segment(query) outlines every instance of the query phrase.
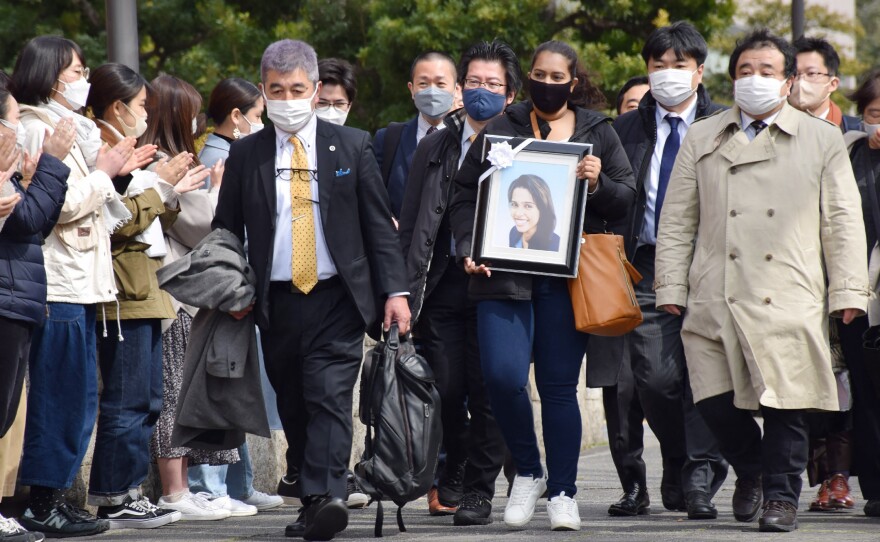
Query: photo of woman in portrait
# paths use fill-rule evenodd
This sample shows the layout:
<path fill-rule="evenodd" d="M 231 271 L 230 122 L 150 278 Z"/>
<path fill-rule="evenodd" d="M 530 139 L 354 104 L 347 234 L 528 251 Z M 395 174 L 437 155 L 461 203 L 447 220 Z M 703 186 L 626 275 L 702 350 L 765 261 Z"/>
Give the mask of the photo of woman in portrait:
<path fill-rule="evenodd" d="M 514 223 L 509 233 L 509 246 L 513 248 L 523 248 L 535 250 L 559 251 L 560 237 L 554 232 L 556 225 L 556 216 L 549 186 L 542 178 L 535 175 L 527 174 L 520 176 L 512 182 L 508 190 L 508 205 L 510 216 Z"/>

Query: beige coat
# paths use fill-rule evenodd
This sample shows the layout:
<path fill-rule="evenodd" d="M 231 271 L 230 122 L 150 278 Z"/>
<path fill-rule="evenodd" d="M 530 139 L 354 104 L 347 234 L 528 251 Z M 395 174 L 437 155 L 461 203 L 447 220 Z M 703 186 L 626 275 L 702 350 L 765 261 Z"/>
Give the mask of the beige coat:
<path fill-rule="evenodd" d="M 864 311 L 868 302 L 866 247 L 860 197 L 839 127 L 801 112 L 785 104 L 775 122 L 750 142 L 742 129 L 738 107 L 698 121 L 689 130 L 678 155 L 664 203 L 657 246 L 655 291 L 657 305 L 674 304 L 686 307 L 682 335 L 695 402 L 733 390 L 736 407 L 755 410 L 760 405 L 781 409 L 838 410 L 837 390 L 829 350 L 828 315 L 837 316 L 847 307 Z"/>
<path fill-rule="evenodd" d="M 103 207 L 108 200 L 118 197 L 111 180 L 103 171 L 90 172 L 79 146 L 75 143 L 67 157 L 62 161 L 72 170 L 67 181 L 68 188 L 58 222 L 46 239 L 43 248 L 47 278 L 47 301 L 80 304 L 91 304 L 114 301 L 117 293 L 112 267 L 110 237 L 105 221 Z M 44 108 L 25 105 L 21 105 L 21 121 L 26 130 L 24 148 L 33 155 L 41 150 L 43 138 L 47 129 L 52 133 L 55 125 Z"/>

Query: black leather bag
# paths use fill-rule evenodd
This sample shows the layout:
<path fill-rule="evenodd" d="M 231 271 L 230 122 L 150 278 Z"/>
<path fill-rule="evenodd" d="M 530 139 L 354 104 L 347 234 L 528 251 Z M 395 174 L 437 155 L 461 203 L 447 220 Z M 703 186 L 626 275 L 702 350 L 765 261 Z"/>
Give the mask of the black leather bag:
<path fill-rule="evenodd" d="M 379 501 L 375 534 L 381 536 L 383 517 L 381 500 L 391 500 L 398 506 L 397 519 L 401 532 L 405 531 L 401 510 L 406 503 L 424 496 L 432 485 L 442 437 L 442 428 L 440 416 L 440 400 L 433 373 L 425 358 L 417 354 L 409 337 L 399 338 L 397 325 L 393 326 L 371 352 L 363 366 L 361 377 L 360 418 L 367 427 L 364 456 L 354 469 L 364 488 L 374 500 Z"/>

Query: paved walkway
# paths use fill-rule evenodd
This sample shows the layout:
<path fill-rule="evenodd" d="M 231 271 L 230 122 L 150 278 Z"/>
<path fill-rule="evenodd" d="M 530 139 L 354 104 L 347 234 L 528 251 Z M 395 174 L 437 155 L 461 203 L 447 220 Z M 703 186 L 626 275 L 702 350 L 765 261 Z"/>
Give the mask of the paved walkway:
<path fill-rule="evenodd" d="M 804 512 L 800 513 L 800 529 L 791 534 L 758 533 L 757 524 L 738 523 L 733 519 L 730 502 L 733 490 L 733 473 L 715 499 L 720 519 L 713 521 L 689 521 L 685 514 L 665 511 L 659 501 L 660 454 L 657 442 L 648 433 L 645 454 L 649 469 L 649 491 L 655 499 L 652 514 L 635 518 L 612 518 L 607 515 L 608 505 L 619 497 L 620 489 L 607 447 L 596 448 L 583 454 L 580 461 L 577 497 L 583 524 L 581 532 L 551 533 L 544 503 L 540 501 L 534 518 L 526 530 L 507 530 L 500 518 L 505 504 L 506 482 L 501 478 L 498 485 L 500 497 L 496 498 L 493 524 L 485 527 L 456 528 L 452 526 L 451 517 L 431 517 L 427 515 L 427 501 L 423 499 L 410 504 L 403 510 L 408 533 L 398 533 L 394 517 L 395 506 L 386 507 L 385 536 L 395 541 L 409 540 L 478 542 L 487 541 L 516 542 L 530 540 L 568 541 L 573 540 L 608 541 L 750 541 L 773 538 L 796 541 L 880 541 L 880 519 L 867 518 L 862 513 L 863 502 L 854 479 L 854 489 L 859 498 L 855 512 L 829 514 Z M 111 531 L 96 537 L 77 539 L 107 542 L 124 541 L 158 541 L 171 542 L 269 540 L 275 541 L 288 540 L 283 535 L 284 526 L 295 519 L 295 509 L 287 506 L 252 517 L 229 519 L 216 522 L 181 522 L 154 530 Z M 372 539 L 376 509 L 375 504 L 368 509 L 351 512 L 349 528 L 336 540 Z M 805 511 L 815 491 L 804 490 L 800 510 Z"/>

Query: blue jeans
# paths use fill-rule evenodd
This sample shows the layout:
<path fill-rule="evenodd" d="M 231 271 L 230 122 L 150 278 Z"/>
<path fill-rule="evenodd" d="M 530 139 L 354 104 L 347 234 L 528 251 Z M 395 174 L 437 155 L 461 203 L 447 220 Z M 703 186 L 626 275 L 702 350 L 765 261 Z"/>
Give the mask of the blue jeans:
<path fill-rule="evenodd" d="M 535 276 L 533 280 L 531 301 L 495 300 L 478 302 L 478 333 L 483 372 L 494 414 L 520 475 L 540 477 L 543 473 L 533 420 L 532 407 L 527 389 L 530 361 L 534 357 L 535 379 L 541 401 L 543 432 L 547 464 L 549 497 L 562 493 L 572 497 L 576 492 L 577 465 L 580 452 L 582 427 L 576 392 L 582 360 L 585 354 L 588 335 L 575 330 L 573 311 L 565 278 Z"/>
<path fill-rule="evenodd" d="M 100 365 L 104 388 L 100 400 L 100 410 L 89 487 L 89 504 L 100 506 L 120 505 L 129 491 L 137 488 L 147 477 L 150 461 L 150 438 L 162 407 L 162 358 L 161 321 L 157 319 L 121 320 L 121 327 L 124 341 L 120 343 L 117 337 L 117 321 L 107 321 L 107 337 L 100 337 Z"/>
<path fill-rule="evenodd" d="M 252 467 L 246 442 L 238 448 L 240 460 L 231 464 L 214 466 L 206 464 L 196 465 L 188 468 L 188 480 L 190 491 L 194 493 L 199 492 L 206 492 L 215 497 L 220 497 L 228 495 L 234 499 L 241 500 L 249 498 L 254 492 Z"/>
<path fill-rule="evenodd" d="M 85 455 L 95 422 L 98 403 L 96 350 L 96 306 L 48 302 L 47 307 L 48 317 L 42 326 L 35 326 L 29 364 L 30 386 L 29 391 L 23 456 L 20 470 L 21 484 L 63 489 L 70 487 Z"/>

